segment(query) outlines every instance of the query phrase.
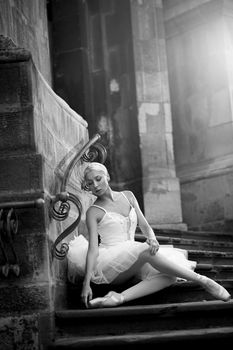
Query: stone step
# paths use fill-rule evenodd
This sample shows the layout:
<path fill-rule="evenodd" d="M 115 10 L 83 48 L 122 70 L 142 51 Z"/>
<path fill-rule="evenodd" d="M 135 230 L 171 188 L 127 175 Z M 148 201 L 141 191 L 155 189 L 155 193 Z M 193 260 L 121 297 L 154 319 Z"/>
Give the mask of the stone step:
<path fill-rule="evenodd" d="M 169 229 L 164 230 L 160 229 L 156 229 L 154 228 L 155 235 L 166 237 L 183 238 L 212 241 L 219 242 L 217 241 L 226 242 L 233 242 L 233 233 L 231 232 L 220 232 L 200 231 L 195 231 L 189 230 L 185 231 L 177 230 L 167 230 Z M 136 234 L 140 234 L 140 229 L 138 228 L 136 232 Z"/>
<path fill-rule="evenodd" d="M 200 274 L 205 275 L 215 280 L 218 279 L 222 279 L 226 280 L 229 279 L 233 279 L 233 265 L 220 265 L 214 264 L 216 265 L 210 264 L 204 264 L 199 263 L 196 268 L 195 271 Z"/>
<path fill-rule="evenodd" d="M 197 302 L 205 300 L 214 300 L 214 298 L 201 287 L 196 283 L 185 281 L 180 281 L 169 287 L 150 295 L 129 302 L 124 305 L 133 305 L 164 304 L 180 302 Z M 67 309 L 85 309 L 80 299 L 81 291 L 82 284 L 78 285 L 69 285 L 67 292 Z M 99 285 L 92 285 L 93 297 L 103 296 L 111 290 L 113 290 L 117 292 L 121 292 L 126 289 L 132 286 L 132 282 L 128 282 L 123 285 L 119 286 Z M 216 281 L 225 287 L 232 296 L 233 294 L 233 277 L 226 279 L 216 279 Z"/>
<path fill-rule="evenodd" d="M 177 247 L 188 250 L 189 249 L 206 250 L 211 251 L 215 251 L 232 252 L 233 250 L 233 242 L 210 241 L 206 240 L 187 239 L 183 238 L 176 238 L 157 236 L 157 238 L 160 244 L 169 244 L 175 246 L 173 247 Z"/>
<path fill-rule="evenodd" d="M 98 349 L 109 348 L 134 349 L 138 345 L 146 345 L 148 350 L 154 348 L 154 344 L 167 344 L 187 348 L 188 345 L 207 346 L 226 346 L 233 338 L 233 299 L 226 303 L 216 300 L 195 282 L 179 281 L 173 285 L 156 293 L 135 300 L 114 308 L 86 309 L 80 301 L 80 296 L 82 280 L 79 285 L 68 284 L 67 293 L 67 310 L 60 310 L 55 313 L 55 321 L 56 329 L 55 340 L 49 349 L 83 349 L 91 347 Z M 197 262 L 196 272 L 203 274 L 212 278 L 222 285 L 233 295 L 233 235 L 229 233 L 161 230 L 155 230 L 156 236 L 161 244 L 171 245 L 187 250 L 189 259 Z M 127 282 L 124 286 L 92 285 L 94 297 L 105 295 L 111 288 L 118 292 L 132 286 L 132 282 Z M 137 231 L 135 240 L 146 241 L 141 232 Z"/>
<path fill-rule="evenodd" d="M 233 327 L 233 300 L 228 302 L 216 301 L 182 302 L 178 303 L 141 305 L 127 305 L 110 308 L 75 310 L 63 310 L 55 312 L 56 337 L 65 338 L 75 336 L 83 337 L 114 336 L 125 336 L 129 334 L 138 334 L 148 332 L 154 332 L 154 334 L 158 334 L 163 331 L 186 331 L 192 329 L 200 329 L 216 327 Z"/>
<path fill-rule="evenodd" d="M 188 249 L 188 258 L 195 261 L 199 264 L 203 264 L 203 263 L 207 264 L 220 265 L 233 265 L 233 252 L 210 251 L 207 251 L 192 249 Z"/>
<path fill-rule="evenodd" d="M 181 237 L 177 237 L 163 236 L 158 234 L 156 237 L 160 244 L 163 245 L 173 245 L 174 247 L 178 247 L 182 249 L 186 249 L 186 250 L 190 249 L 213 251 L 232 252 L 233 250 L 233 242 L 223 241 L 218 240 L 216 241 L 193 238 L 185 237 L 186 238 Z M 136 234 L 135 240 L 143 242 L 147 239 L 143 235 L 139 233 L 140 234 Z"/>
<path fill-rule="evenodd" d="M 179 238 L 165 237 L 157 236 L 159 243 L 165 245 L 173 245 L 174 247 L 184 249 L 188 251 L 188 256 L 190 260 L 194 260 L 198 263 L 216 264 L 233 265 L 233 248 L 232 243 L 220 242 L 221 241 L 215 242 L 209 241 L 203 240 L 203 241 L 184 239 Z M 135 240 L 143 242 L 147 239 L 141 234 L 136 233 Z"/>
<path fill-rule="evenodd" d="M 169 345 L 174 347 L 179 346 L 179 349 L 187 349 L 187 346 L 198 346 L 210 348 L 211 346 L 215 348 L 219 346 L 229 346 L 229 342 L 231 342 L 233 338 L 233 327 L 229 326 L 230 327 L 216 327 L 200 329 L 176 330 L 153 332 L 147 332 L 113 336 L 94 336 L 76 337 L 78 336 L 57 339 L 49 348 L 49 350 L 56 349 L 78 349 L 95 348 L 96 350 L 109 349 L 133 350 L 137 346 L 146 346 L 146 350 L 154 350 L 155 345 Z"/>

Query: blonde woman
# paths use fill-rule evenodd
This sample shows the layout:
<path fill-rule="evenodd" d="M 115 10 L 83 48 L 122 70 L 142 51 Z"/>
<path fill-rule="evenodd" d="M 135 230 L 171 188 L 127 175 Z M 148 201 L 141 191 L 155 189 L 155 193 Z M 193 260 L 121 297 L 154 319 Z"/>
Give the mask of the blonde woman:
<path fill-rule="evenodd" d="M 87 210 L 86 217 L 89 239 L 81 245 L 78 236 L 77 243 L 70 244 L 69 258 L 74 270 L 83 271 L 84 276 L 81 297 L 83 302 L 87 308 L 106 307 L 117 306 L 129 301 L 154 293 L 171 285 L 179 278 L 190 281 L 197 282 L 215 298 L 227 302 L 231 297 L 227 290 L 211 279 L 195 272 L 196 262 L 188 260 L 186 251 L 172 247 L 160 246 L 151 227 L 144 216 L 134 195 L 131 191 L 124 191 L 120 192 L 112 190 L 109 184 L 110 177 L 106 168 L 103 164 L 94 162 L 87 166 L 84 172 L 84 183 L 96 198 L 95 202 Z M 121 284 L 133 277 L 139 279 L 138 283 L 120 293 L 112 291 L 103 297 L 93 298 L 91 282 L 99 284 Z M 146 242 L 135 241 L 134 237 L 137 224 L 146 238 Z M 81 248 L 83 253 L 82 268 L 80 264 L 80 254 Z"/>

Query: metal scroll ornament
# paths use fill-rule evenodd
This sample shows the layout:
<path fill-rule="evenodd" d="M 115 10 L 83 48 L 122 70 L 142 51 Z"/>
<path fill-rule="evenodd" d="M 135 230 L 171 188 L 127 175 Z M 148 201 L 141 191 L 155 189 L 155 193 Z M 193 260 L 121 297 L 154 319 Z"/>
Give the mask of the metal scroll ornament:
<path fill-rule="evenodd" d="M 6 278 L 11 270 L 16 276 L 19 276 L 20 270 L 18 259 L 14 246 L 13 242 L 14 238 L 18 231 L 18 218 L 16 213 L 14 209 L 10 208 L 11 209 L 0 209 L 0 250 L 2 251 L 2 255 L 4 262 L 1 268 L 1 272 Z"/>
<path fill-rule="evenodd" d="M 67 167 L 64 174 L 61 185 L 60 192 L 55 196 L 51 198 L 50 214 L 55 220 L 60 221 L 64 221 L 69 217 L 69 213 L 71 208 L 71 203 L 75 206 L 78 212 L 78 215 L 74 222 L 63 231 L 57 238 L 54 243 L 52 247 L 52 256 L 60 260 L 64 259 L 67 254 L 69 249 L 69 245 L 62 241 L 71 233 L 76 229 L 79 224 L 81 219 L 82 209 L 82 204 L 78 197 L 72 193 L 68 192 L 67 189 L 68 183 L 73 170 L 78 163 L 87 162 L 94 162 L 98 157 L 98 162 L 104 163 L 107 155 L 105 147 L 101 144 L 96 142 L 102 137 L 98 134 L 97 134 L 85 144 L 79 152 L 74 155 Z"/>

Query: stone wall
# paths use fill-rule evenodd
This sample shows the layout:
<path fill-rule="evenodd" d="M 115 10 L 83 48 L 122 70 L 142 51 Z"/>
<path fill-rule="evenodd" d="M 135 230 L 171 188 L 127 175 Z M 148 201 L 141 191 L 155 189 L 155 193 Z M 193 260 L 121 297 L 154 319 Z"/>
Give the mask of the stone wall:
<path fill-rule="evenodd" d="M 233 216 L 232 206 L 233 202 L 232 176 L 233 168 L 233 130 L 232 89 L 233 49 L 232 42 L 233 10 L 232 1 L 217 1 L 213 0 L 191 1 L 179 1 L 175 2 L 164 0 L 164 13 L 167 43 L 168 62 L 173 124 L 174 128 L 174 145 L 177 174 L 181 182 L 181 193 L 183 214 L 184 220 L 190 228 L 216 230 L 227 230 L 232 228 Z"/>
<path fill-rule="evenodd" d="M 49 45 L 48 28 L 46 2 L 46 0 L 35 0 L 31 1 L 25 0 L 0 0 L 0 34 L 11 38 L 16 45 L 26 49 L 31 52 L 34 62 L 49 84 L 51 84 L 51 74 Z"/>
<path fill-rule="evenodd" d="M 13 240 L 13 244 L 18 260 L 20 272 L 18 277 L 11 269 L 8 275 L 0 274 L 0 312 L 1 316 L 0 329 L 1 339 L 4 345 L 1 344 L 1 350 L 11 348 L 7 345 L 15 341 L 21 349 L 36 348 L 39 334 L 39 314 L 47 313 L 47 339 L 49 335 L 52 319 L 49 315 L 54 308 L 55 303 L 59 302 L 60 307 L 66 303 L 66 260 L 58 261 L 51 256 L 51 247 L 57 236 L 69 223 L 56 222 L 49 216 L 50 198 L 58 192 L 62 177 L 68 161 L 67 154 L 81 148 L 88 140 L 87 123 L 62 100 L 53 91 L 35 65 L 28 51 L 15 46 L 10 39 L 1 36 L 0 45 L 0 182 L 0 203 L 30 201 L 40 198 L 45 200 L 45 206 L 16 209 L 19 221 L 18 233 Z M 80 190 L 80 174 L 76 168 L 66 189 L 78 195 L 84 206 L 89 204 L 89 198 Z M 77 212 L 71 208 L 71 215 L 68 222 L 73 221 L 77 216 Z M 4 265 L 4 254 L 0 255 L 0 266 Z"/>

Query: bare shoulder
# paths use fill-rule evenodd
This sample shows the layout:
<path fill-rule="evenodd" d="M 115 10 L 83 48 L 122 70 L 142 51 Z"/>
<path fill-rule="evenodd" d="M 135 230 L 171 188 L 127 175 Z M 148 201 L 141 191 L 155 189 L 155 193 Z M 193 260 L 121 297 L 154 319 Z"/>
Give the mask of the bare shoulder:
<path fill-rule="evenodd" d="M 99 208 L 94 206 L 90 206 L 87 210 L 86 212 L 86 216 L 87 220 L 92 220 L 90 219 L 100 221 L 102 218 L 104 214 L 104 211 L 103 210 Z"/>
<path fill-rule="evenodd" d="M 98 208 L 94 206 L 91 206 L 87 209 L 86 214 L 87 217 L 94 216 L 94 217 L 99 213 L 100 209 L 98 209 Z"/>
<path fill-rule="evenodd" d="M 86 211 L 86 218 L 90 218 L 93 214 L 94 216 L 94 212 L 95 212 L 93 207 L 89 207 Z"/>

